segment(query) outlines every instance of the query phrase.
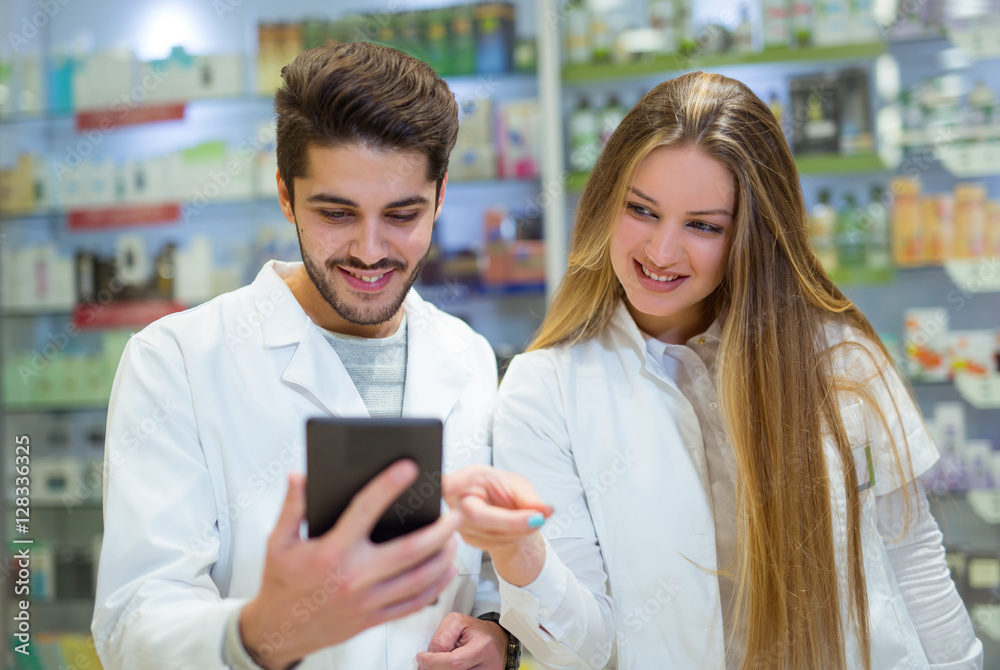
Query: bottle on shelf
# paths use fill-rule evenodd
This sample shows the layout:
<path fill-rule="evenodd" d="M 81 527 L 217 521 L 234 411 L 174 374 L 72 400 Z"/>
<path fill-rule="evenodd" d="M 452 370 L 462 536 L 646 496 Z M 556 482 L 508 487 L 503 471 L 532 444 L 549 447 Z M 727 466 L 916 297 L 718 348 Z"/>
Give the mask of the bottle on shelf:
<path fill-rule="evenodd" d="M 575 172 L 586 172 L 593 168 L 600 150 L 600 122 L 596 113 L 590 106 L 586 96 L 580 96 L 576 110 L 571 113 L 569 121 L 570 145 L 570 168 Z"/>
<path fill-rule="evenodd" d="M 972 125 L 992 125 L 995 121 L 994 116 L 994 112 L 996 105 L 996 100 L 994 92 L 984 83 L 982 79 L 979 79 L 968 96 L 968 100 L 970 115 L 970 121 Z"/>
<path fill-rule="evenodd" d="M 617 94 L 611 93 L 608 98 L 607 104 L 599 113 L 600 120 L 599 143 L 602 150 L 612 134 L 624 117 L 627 111 L 620 103 Z"/>
<path fill-rule="evenodd" d="M 740 17 L 740 22 L 732 33 L 731 44 L 731 51 L 737 54 L 744 54 L 754 52 L 754 34 L 753 27 L 750 21 L 749 12 L 749 8 L 745 2 L 741 2 L 739 11 Z"/>
<path fill-rule="evenodd" d="M 76 253 L 76 300 L 80 303 L 94 302 L 96 295 L 96 265 L 97 259 L 94 253 L 86 249 L 83 249 Z"/>
<path fill-rule="evenodd" d="M 784 106 L 781 101 L 776 92 L 771 92 L 769 99 L 768 106 L 774 115 L 777 122 L 783 133 L 787 138 L 787 131 L 785 125 L 786 120 Z"/>
<path fill-rule="evenodd" d="M 762 0 L 763 48 L 786 48 L 790 45 L 791 35 L 790 8 L 788 0 Z"/>
<path fill-rule="evenodd" d="M 871 191 L 871 201 L 865 211 L 865 219 L 866 233 L 865 238 L 866 260 L 867 266 L 873 270 L 881 270 L 888 269 L 891 265 L 891 252 L 889 230 L 889 221 L 885 188 L 880 185 L 873 185 Z"/>
<path fill-rule="evenodd" d="M 590 32 L 590 18 L 588 9 L 582 0 L 570 0 L 565 7 L 566 17 L 566 31 L 565 40 L 566 62 L 570 65 L 584 65 L 590 62 L 591 55 Z"/>
<path fill-rule="evenodd" d="M 614 37 L 611 30 L 609 12 L 591 10 L 590 15 L 590 22 L 589 26 L 591 54 L 591 61 L 595 63 L 608 63 L 611 59 Z"/>
<path fill-rule="evenodd" d="M 831 205 L 831 196 L 829 190 L 824 189 L 819 192 L 817 204 L 812 208 L 808 218 L 810 239 L 814 252 L 828 274 L 836 269 L 838 265 L 837 251 L 834 241 L 834 230 L 836 218 L 836 214 Z"/>
<path fill-rule="evenodd" d="M 673 53 L 678 51 L 680 42 L 679 9 L 676 0 L 651 0 L 648 4 L 649 24 L 652 29 L 658 32 L 662 39 L 662 51 L 666 53 Z"/>
<path fill-rule="evenodd" d="M 155 288 L 154 293 L 156 297 L 163 299 L 173 299 L 173 285 L 175 273 L 175 266 L 174 255 L 176 248 L 175 243 L 166 243 L 155 259 L 155 278 L 154 276 Z"/>
<path fill-rule="evenodd" d="M 833 46 L 845 44 L 851 42 L 850 23 L 850 8 L 848 0 L 816 0 L 815 5 L 816 12 L 813 38 L 816 46 Z"/>
<path fill-rule="evenodd" d="M 864 43 L 876 42 L 883 39 L 882 29 L 875 14 L 875 0 L 851 0 L 849 7 L 848 28 L 851 42 Z"/>
<path fill-rule="evenodd" d="M 852 193 L 846 193 L 844 197 L 842 204 L 837 213 L 834 234 L 839 269 L 859 269 L 865 266 L 866 259 L 864 223 L 859 216 L 857 200 Z"/>
<path fill-rule="evenodd" d="M 791 5 L 791 30 L 792 46 L 796 48 L 807 48 L 813 46 L 814 18 L 814 9 L 813 0 L 792 0 Z"/>

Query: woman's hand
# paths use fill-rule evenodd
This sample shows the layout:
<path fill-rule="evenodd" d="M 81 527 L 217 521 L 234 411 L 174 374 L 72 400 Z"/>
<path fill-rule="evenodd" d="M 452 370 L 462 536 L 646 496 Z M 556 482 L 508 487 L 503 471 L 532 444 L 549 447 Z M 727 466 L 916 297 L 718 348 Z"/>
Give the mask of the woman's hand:
<path fill-rule="evenodd" d="M 475 464 L 442 477 L 442 493 L 450 508 L 461 513 L 462 519 L 459 531 L 466 543 L 490 553 L 495 569 L 507 581 L 517 586 L 524 586 L 536 578 L 544 563 L 544 543 L 538 531 L 554 510 L 543 502 L 527 479 L 514 473 L 500 471 L 490 466 Z"/>

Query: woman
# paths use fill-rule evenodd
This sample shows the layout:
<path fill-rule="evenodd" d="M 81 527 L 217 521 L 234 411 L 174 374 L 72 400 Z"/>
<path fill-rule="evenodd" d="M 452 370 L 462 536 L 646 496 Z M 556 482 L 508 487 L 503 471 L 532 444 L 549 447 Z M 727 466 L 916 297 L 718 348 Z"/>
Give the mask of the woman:
<path fill-rule="evenodd" d="M 867 319 L 832 283 L 809 247 L 802 194 L 794 159 L 769 108 L 741 83 L 718 75 L 693 72 L 655 87 L 625 117 L 600 157 L 579 203 L 567 274 L 528 353 L 514 358 L 502 384 L 494 417 L 495 464 L 530 481 L 481 469 L 459 473 L 445 484 L 448 499 L 465 510 L 464 537 L 491 552 L 505 604 L 500 622 L 542 661 L 554 667 L 683 668 L 981 668 L 982 648 L 947 571 L 941 539 L 918 478 L 938 457 L 917 410 Z M 555 510 L 542 534 L 527 527 L 528 511 L 511 512 L 497 508 L 541 507 L 530 486 Z"/>

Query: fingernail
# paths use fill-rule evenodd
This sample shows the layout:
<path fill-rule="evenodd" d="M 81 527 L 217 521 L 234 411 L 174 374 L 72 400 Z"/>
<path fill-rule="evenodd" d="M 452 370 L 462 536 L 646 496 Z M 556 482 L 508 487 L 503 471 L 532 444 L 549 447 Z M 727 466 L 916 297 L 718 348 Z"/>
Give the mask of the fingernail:
<path fill-rule="evenodd" d="M 527 523 L 530 528 L 538 528 L 545 524 L 546 519 L 542 513 L 535 513 L 527 519 Z"/>

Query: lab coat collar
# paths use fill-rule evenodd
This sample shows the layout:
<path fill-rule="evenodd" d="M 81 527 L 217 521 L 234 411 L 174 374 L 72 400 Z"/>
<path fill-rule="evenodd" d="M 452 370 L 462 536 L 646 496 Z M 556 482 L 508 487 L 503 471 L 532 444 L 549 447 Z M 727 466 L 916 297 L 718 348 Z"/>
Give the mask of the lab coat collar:
<path fill-rule="evenodd" d="M 251 287 L 258 312 L 265 348 L 275 348 L 298 345 L 282 374 L 284 382 L 300 388 L 333 415 L 367 416 L 368 412 L 342 361 L 295 299 L 283 278 L 294 272 L 299 264 L 270 260 L 261 270 Z M 470 346 L 469 340 L 446 326 L 430 306 L 412 288 L 403 303 L 407 324 L 407 363 L 403 402 L 403 416 L 437 417 L 444 420 L 474 375 L 470 367 L 457 355 Z"/>

